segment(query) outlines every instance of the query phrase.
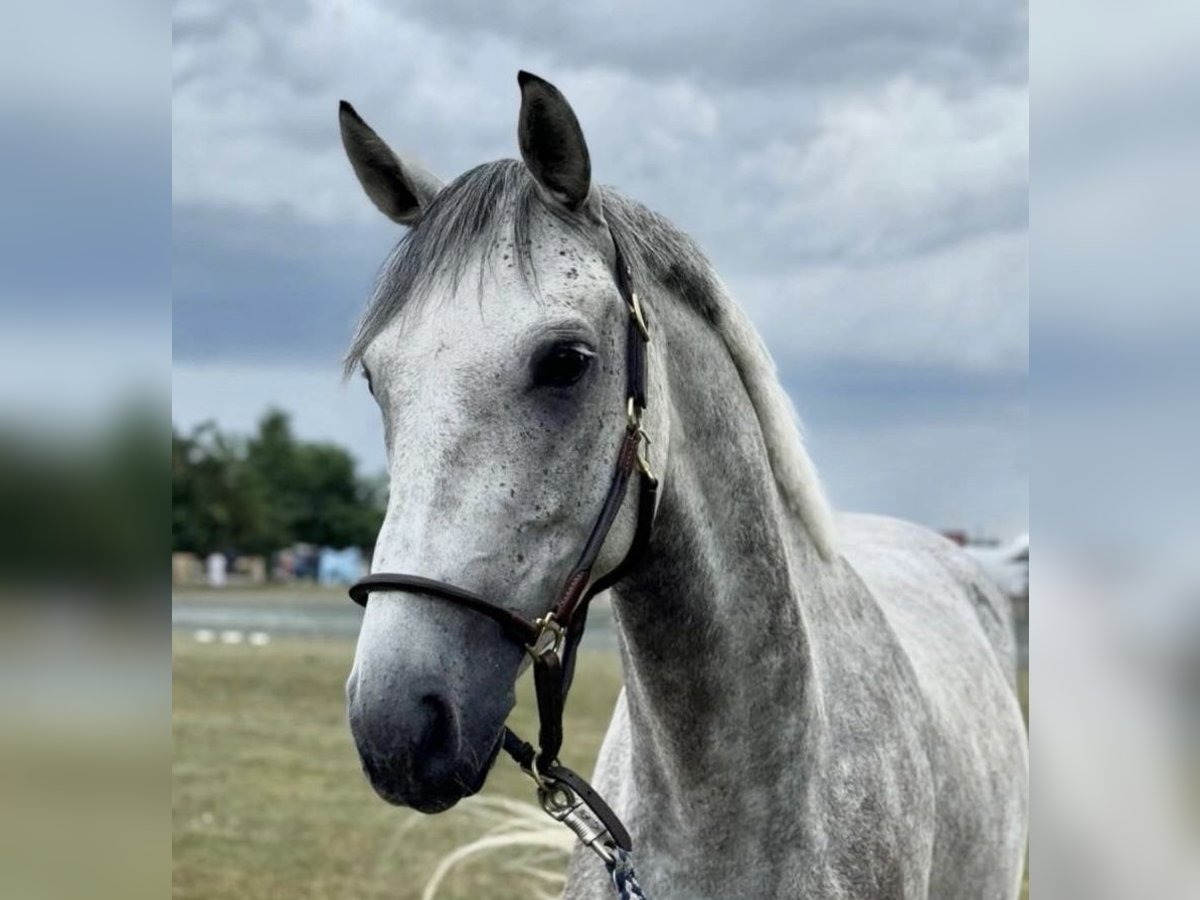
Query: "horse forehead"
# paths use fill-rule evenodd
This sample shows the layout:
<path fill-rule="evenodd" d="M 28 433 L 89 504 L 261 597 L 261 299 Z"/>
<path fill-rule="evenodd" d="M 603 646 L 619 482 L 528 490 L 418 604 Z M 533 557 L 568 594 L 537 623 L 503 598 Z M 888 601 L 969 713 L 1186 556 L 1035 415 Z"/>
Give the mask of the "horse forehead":
<path fill-rule="evenodd" d="M 545 320 L 573 313 L 588 316 L 610 307 L 617 288 L 602 258 L 581 252 L 561 253 L 550 248 L 543 256 L 534 250 L 533 271 L 522 271 L 512 253 L 463 274 L 454 284 L 435 284 L 426 296 L 404 309 L 382 330 L 363 356 L 369 370 L 398 369 L 410 375 L 427 370 L 439 359 L 451 359 L 461 354 L 478 354 L 489 349 L 515 353 L 522 336 Z"/>
<path fill-rule="evenodd" d="M 492 292 L 480 290 L 467 291 L 460 286 L 456 289 L 447 287 L 431 289 L 430 294 L 408 304 L 376 335 L 363 354 L 363 362 L 372 374 L 411 382 L 440 368 L 442 364 L 464 353 L 478 354 L 490 345 L 511 345 L 516 335 L 527 326 L 522 320 L 521 303 L 510 303 L 507 309 L 502 306 Z"/>
<path fill-rule="evenodd" d="M 492 323 L 507 322 L 515 327 L 528 326 L 548 316 L 568 310 L 586 314 L 600 307 L 616 289 L 611 272 L 600 254 L 582 243 L 563 235 L 556 243 L 552 235 L 543 240 L 534 241 L 524 261 L 510 248 L 482 263 L 480 268 L 461 280 L 451 300 L 454 310 L 467 315 L 475 314 L 477 324 L 482 313 L 484 327 L 491 327 Z"/>

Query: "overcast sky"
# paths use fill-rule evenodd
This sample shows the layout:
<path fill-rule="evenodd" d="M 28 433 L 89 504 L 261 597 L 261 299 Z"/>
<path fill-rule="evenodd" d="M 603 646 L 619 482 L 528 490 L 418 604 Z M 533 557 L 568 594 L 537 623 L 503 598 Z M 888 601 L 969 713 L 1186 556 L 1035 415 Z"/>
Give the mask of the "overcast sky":
<path fill-rule="evenodd" d="M 174 15 L 173 163 L 174 419 L 184 429 L 208 417 L 245 431 L 271 403 L 292 411 L 301 434 L 346 443 L 369 470 L 383 467 L 383 445 L 378 414 L 361 383 L 340 384 L 339 363 L 382 258 L 401 235 L 363 196 L 340 149 L 335 107 L 345 97 L 394 145 L 448 179 L 481 162 L 516 155 L 517 69 L 527 68 L 558 84 L 578 113 L 591 149 L 594 175 L 671 218 L 698 240 L 762 331 L 800 414 L 819 468 L 837 507 L 892 513 L 929 524 L 1007 535 L 1027 527 L 1028 113 L 1026 16 L 1020 3 L 918 0 L 908 3 L 660 3 L 416 2 L 241 3 L 234 0 L 178 0 Z"/>

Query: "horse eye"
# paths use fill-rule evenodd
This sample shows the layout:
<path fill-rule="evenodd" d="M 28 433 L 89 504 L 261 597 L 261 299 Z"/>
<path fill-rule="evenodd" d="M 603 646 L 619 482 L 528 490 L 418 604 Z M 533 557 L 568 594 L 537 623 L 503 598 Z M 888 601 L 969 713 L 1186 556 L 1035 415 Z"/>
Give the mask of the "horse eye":
<path fill-rule="evenodd" d="M 594 354 L 587 348 L 578 344 L 562 344 L 552 348 L 537 359 L 534 366 L 533 376 L 535 385 L 551 387 L 568 387 L 578 382 L 586 372 Z"/>

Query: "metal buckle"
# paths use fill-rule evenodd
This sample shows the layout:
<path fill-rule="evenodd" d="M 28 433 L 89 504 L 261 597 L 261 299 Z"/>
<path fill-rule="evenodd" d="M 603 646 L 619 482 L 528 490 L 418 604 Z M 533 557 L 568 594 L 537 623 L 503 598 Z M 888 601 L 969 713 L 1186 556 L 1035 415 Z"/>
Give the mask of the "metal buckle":
<path fill-rule="evenodd" d="M 643 313 L 638 295 L 636 291 L 631 291 L 631 299 L 628 305 L 631 315 L 644 341 L 650 342 L 650 334 Z"/>
<path fill-rule="evenodd" d="M 636 462 L 639 469 L 646 477 L 653 479 L 654 477 L 650 464 L 648 453 L 649 448 L 652 442 L 648 434 L 639 426 L 638 431 L 641 437 L 636 454 Z"/>
<path fill-rule="evenodd" d="M 557 655 L 560 650 L 565 633 L 563 627 L 555 620 L 552 612 L 535 620 L 534 624 L 538 631 L 532 642 L 524 647 L 530 655 L 535 660 L 547 650 L 551 650 Z M 545 642 L 549 635 L 549 643 Z"/>
<path fill-rule="evenodd" d="M 647 476 L 653 478 L 648 455 L 648 448 L 652 444 L 652 440 L 642 426 L 642 417 L 643 411 L 635 405 L 634 397 L 627 398 L 627 426 L 629 430 L 638 433 L 639 441 L 636 453 L 636 462 L 640 471 Z"/>
<path fill-rule="evenodd" d="M 535 754 L 531 760 L 529 767 L 520 766 L 521 771 L 527 775 L 534 781 L 537 786 L 540 798 L 543 791 L 547 791 L 551 789 L 551 785 L 542 775 L 538 769 L 537 764 L 537 755 Z"/>
<path fill-rule="evenodd" d="M 627 423 L 630 430 L 641 431 L 642 410 L 636 406 L 634 396 L 627 397 Z"/>

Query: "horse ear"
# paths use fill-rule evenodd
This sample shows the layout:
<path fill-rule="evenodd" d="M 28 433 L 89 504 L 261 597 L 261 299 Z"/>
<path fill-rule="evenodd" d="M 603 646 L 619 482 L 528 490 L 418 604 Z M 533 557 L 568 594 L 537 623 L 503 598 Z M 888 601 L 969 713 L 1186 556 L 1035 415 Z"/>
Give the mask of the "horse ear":
<path fill-rule="evenodd" d="M 355 172 L 367 195 L 377 208 L 394 221 L 404 225 L 413 225 L 444 184 L 440 179 L 413 161 L 402 161 L 378 135 L 370 128 L 349 103 L 343 100 L 339 107 L 339 123 L 344 148 Z"/>
<path fill-rule="evenodd" d="M 597 202 L 591 191 L 591 171 L 589 154 L 581 127 L 567 100 L 555 86 L 531 73 L 519 71 L 518 78 L 522 99 L 519 117 L 518 137 L 522 158 L 538 184 L 551 201 L 558 203 L 571 211 L 578 211 L 591 201 Z"/>

